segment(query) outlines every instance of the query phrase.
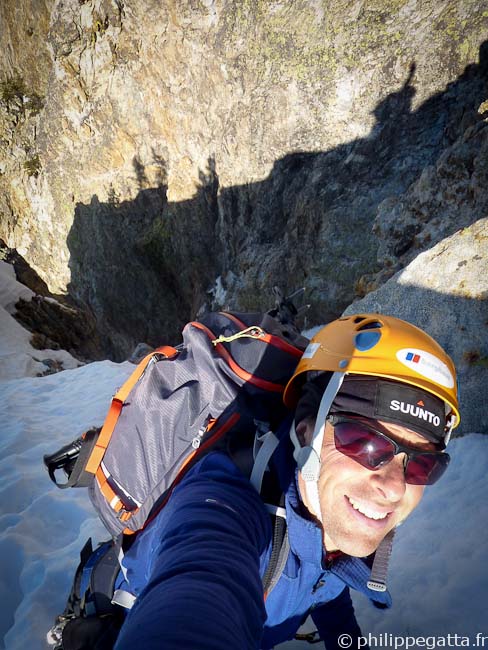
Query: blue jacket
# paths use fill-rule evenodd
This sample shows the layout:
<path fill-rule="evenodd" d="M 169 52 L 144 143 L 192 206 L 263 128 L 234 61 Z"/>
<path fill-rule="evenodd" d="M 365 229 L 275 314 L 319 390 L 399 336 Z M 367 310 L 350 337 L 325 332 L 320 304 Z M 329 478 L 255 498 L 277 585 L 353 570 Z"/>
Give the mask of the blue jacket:
<path fill-rule="evenodd" d="M 391 606 L 389 593 L 371 592 L 366 585 L 370 571 L 364 560 L 344 556 L 328 568 L 324 568 L 322 534 L 319 526 L 301 515 L 302 509 L 293 471 L 285 495 L 290 552 L 282 576 L 264 603 L 262 580 L 271 552 L 271 521 L 260 497 L 228 456 L 221 452 L 212 452 L 197 464 L 174 491 L 167 504 L 152 523 L 139 535 L 123 560 L 127 582 L 121 586 L 136 595 L 137 599 L 123 626 L 115 650 L 130 650 L 134 648 L 234 650 L 267 649 L 294 636 L 298 628 L 310 613 L 328 650 L 338 649 L 337 636 L 342 633 L 360 636 L 349 593 L 349 586 L 360 590 L 382 607 Z"/>

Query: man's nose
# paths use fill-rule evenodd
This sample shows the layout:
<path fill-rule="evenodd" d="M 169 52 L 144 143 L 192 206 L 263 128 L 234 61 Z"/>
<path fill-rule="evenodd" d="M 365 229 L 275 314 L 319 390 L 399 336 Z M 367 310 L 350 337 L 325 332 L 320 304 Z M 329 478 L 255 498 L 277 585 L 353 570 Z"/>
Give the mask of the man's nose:
<path fill-rule="evenodd" d="M 373 472 L 372 478 L 377 490 L 381 492 L 382 496 L 391 503 L 395 503 L 401 500 L 406 490 L 405 474 L 404 470 L 406 458 L 406 454 L 400 452 L 388 463 L 379 469 Z"/>

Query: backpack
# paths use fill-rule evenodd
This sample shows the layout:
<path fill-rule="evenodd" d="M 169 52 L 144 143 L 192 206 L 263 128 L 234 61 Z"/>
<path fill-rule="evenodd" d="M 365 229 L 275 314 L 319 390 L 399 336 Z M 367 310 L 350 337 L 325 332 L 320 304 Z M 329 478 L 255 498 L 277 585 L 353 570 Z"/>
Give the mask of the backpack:
<path fill-rule="evenodd" d="M 277 309 L 266 314 L 210 313 L 200 320 L 187 324 L 183 331 L 183 343 L 175 347 L 160 347 L 143 359 L 129 378 L 114 396 L 103 427 L 88 430 L 81 438 L 44 459 L 52 480 L 60 487 L 88 487 L 90 498 L 105 527 L 115 537 L 122 533 L 131 535 L 146 525 L 164 505 L 174 488 L 193 465 L 212 449 L 224 448 L 236 459 L 244 455 L 239 451 L 253 449 L 253 458 L 245 460 L 245 471 L 259 492 L 268 462 L 279 441 L 272 433 L 287 414 L 281 396 L 308 342 L 295 328 L 289 318 L 281 318 Z M 69 479 L 61 484 L 55 476 L 58 469 L 63 469 Z"/>
<path fill-rule="evenodd" d="M 51 478 L 59 488 L 88 487 L 90 498 L 102 521 L 113 536 L 93 551 L 90 539 L 83 549 L 65 610 L 56 620 L 48 635 L 49 644 L 57 650 L 111 649 L 124 619 L 124 610 L 132 605 L 124 602 L 127 593 L 113 589 L 120 568 L 119 559 L 138 531 L 150 523 L 169 498 L 173 489 L 204 454 L 216 449 L 225 449 L 261 494 L 274 519 L 271 557 L 263 579 L 265 599 L 279 579 L 289 552 L 286 524 L 281 513 L 284 503 L 276 478 L 266 472 L 271 455 L 280 441 L 274 432 L 289 414 L 282 403 L 282 394 L 308 342 L 294 326 L 295 307 L 285 298 L 269 313 L 210 313 L 200 320 L 187 324 L 183 331 L 183 343 L 175 347 L 164 346 L 147 355 L 114 396 L 103 426 L 89 430 L 76 440 L 43 459 Z M 62 484 L 56 475 L 57 470 L 63 470 L 68 479 Z"/>

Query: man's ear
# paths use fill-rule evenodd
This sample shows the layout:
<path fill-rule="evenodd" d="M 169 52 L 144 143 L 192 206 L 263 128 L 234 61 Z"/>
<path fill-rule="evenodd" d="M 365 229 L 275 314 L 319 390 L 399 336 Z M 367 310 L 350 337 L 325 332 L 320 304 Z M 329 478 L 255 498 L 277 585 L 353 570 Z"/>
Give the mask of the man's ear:
<path fill-rule="evenodd" d="M 313 434 L 315 426 L 315 418 L 309 417 L 302 420 L 296 425 L 295 430 L 299 441 L 302 447 L 310 445 L 313 438 Z"/>

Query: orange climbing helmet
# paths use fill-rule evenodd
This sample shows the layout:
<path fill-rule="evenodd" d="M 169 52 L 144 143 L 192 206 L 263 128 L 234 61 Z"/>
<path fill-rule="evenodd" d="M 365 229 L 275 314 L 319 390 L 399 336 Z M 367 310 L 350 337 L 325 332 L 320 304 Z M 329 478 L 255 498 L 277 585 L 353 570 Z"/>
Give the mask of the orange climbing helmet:
<path fill-rule="evenodd" d="M 455 367 L 450 357 L 429 335 L 414 325 L 394 317 L 377 314 L 356 314 L 340 318 L 326 325 L 312 338 L 284 392 L 284 402 L 291 409 L 295 408 L 308 372 L 322 372 L 327 371 L 387 378 L 423 389 L 441 399 L 446 406 L 446 420 L 453 429 L 460 421 Z"/>

